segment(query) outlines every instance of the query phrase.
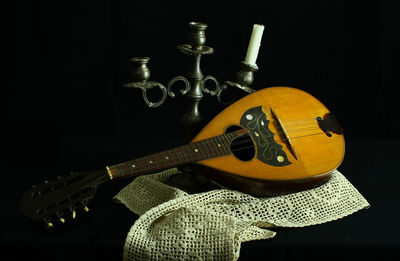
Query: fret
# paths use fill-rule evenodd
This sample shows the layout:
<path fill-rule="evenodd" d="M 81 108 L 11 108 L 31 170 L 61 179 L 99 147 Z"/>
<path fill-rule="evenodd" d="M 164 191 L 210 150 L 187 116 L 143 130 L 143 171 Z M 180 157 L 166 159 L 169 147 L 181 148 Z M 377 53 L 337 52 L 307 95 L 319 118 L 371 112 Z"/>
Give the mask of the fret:
<path fill-rule="evenodd" d="M 117 164 L 120 174 L 121 178 L 122 177 L 124 176 L 122 172 L 122 168 L 121 168 L 120 164 Z"/>
<path fill-rule="evenodd" d="M 164 159 L 163 157 L 165 164 L 166 162 L 166 166 L 174 166 L 174 162 L 172 158 L 171 159 L 171 155 L 169 151 L 170 150 L 166 150 L 165 152 L 164 150 L 164 157 L 163 155 Z"/>
<path fill-rule="evenodd" d="M 227 140 L 229 143 L 233 140 L 233 136 L 235 132 L 229 132 L 231 133 L 227 133 L 226 136 Z"/>
<path fill-rule="evenodd" d="M 140 169 L 139 164 L 137 160 L 131 160 L 129 163 L 129 165 L 131 169 L 132 173 L 133 172 L 132 174 L 135 174 L 138 169 Z"/>
<path fill-rule="evenodd" d="M 141 162 L 141 158 L 137 158 L 136 161 L 136 166 L 139 172 L 142 172 L 144 167 L 142 163 Z"/>
<path fill-rule="evenodd" d="M 176 151 L 176 148 L 174 148 L 171 150 L 174 154 L 173 158 L 172 158 L 174 163 L 179 165 L 180 164 L 179 157 L 179 156 Z"/>
<path fill-rule="evenodd" d="M 214 152 L 210 146 L 209 141 L 209 139 L 206 139 L 205 141 L 204 139 L 203 146 L 206 148 L 208 155 L 212 157 L 213 159 L 216 156 Z"/>
<path fill-rule="evenodd" d="M 135 173 L 133 171 L 132 166 L 131 168 L 131 164 L 128 160 L 126 163 L 128 165 L 129 171 L 132 177 Z"/>
<path fill-rule="evenodd" d="M 220 145 L 221 143 L 221 150 L 225 156 L 226 153 L 227 155 L 226 150 L 226 146 L 224 141 L 222 137 L 224 136 L 218 136 L 216 137 L 218 142 L 219 142 Z"/>
<path fill-rule="evenodd" d="M 167 163 L 164 155 L 162 154 L 166 152 L 165 151 L 162 151 L 159 153 L 160 159 L 158 166 L 162 165 L 160 166 L 165 167 L 169 165 L 165 163 Z"/>
<path fill-rule="evenodd" d="M 184 147 L 186 146 L 181 146 L 177 148 L 179 149 L 181 156 L 182 154 L 183 163 L 185 163 L 190 162 L 190 158 L 185 154 L 185 150 Z"/>
<path fill-rule="evenodd" d="M 226 145 L 225 144 L 225 149 L 227 154 L 230 154 L 230 150 L 231 138 L 230 140 L 229 135 L 225 135 L 227 136 L 224 136 L 224 140 Z"/>
<path fill-rule="evenodd" d="M 191 151 L 192 156 L 193 154 L 193 158 L 196 162 L 197 161 L 199 160 L 199 156 L 197 151 L 196 153 L 196 149 L 198 152 L 198 150 L 197 146 L 192 143 L 190 143 L 190 146 L 192 150 Z"/>
<path fill-rule="evenodd" d="M 216 152 L 217 150 L 218 156 L 222 156 L 225 155 L 224 150 L 223 150 L 221 142 L 220 143 L 217 137 L 215 137 L 211 139 L 211 141 L 214 145 Z"/>
<path fill-rule="evenodd" d="M 200 151 L 201 151 L 202 158 L 205 159 L 210 158 L 210 155 L 212 158 L 212 154 L 211 156 L 210 153 L 206 146 L 205 145 L 205 141 L 203 140 L 199 142 L 200 146 L 201 147 L 202 147 Z"/>
<path fill-rule="evenodd" d="M 140 160 L 140 162 L 142 166 L 142 168 L 144 171 L 148 171 L 149 169 L 146 159 L 143 157 L 141 157 Z"/>
<path fill-rule="evenodd" d="M 167 150 L 166 152 L 168 155 L 169 160 L 172 162 L 173 162 L 173 160 L 170 153 L 170 150 Z"/>
<path fill-rule="evenodd" d="M 197 160 L 196 156 L 195 158 L 193 147 L 191 142 L 190 145 L 189 143 L 186 147 L 186 150 L 190 157 L 192 161 L 192 162 L 196 162 Z"/>
<path fill-rule="evenodd" d="M 178 149 L 180 148 L 175 148 L 175 152 L 177 156 L 177 162 L 179 165 L 186 162 L 184 155 L 182 155 L 182 152 Z"/>
<path fill-rule="evenodd" d="M 150 164 L 152 164 L 152 162 L 148 157 L 150 156 L 145 156 L 144 159 L 145 157 L 146 164 L 149 171 L 152 171 L 152 167 L 154 167 Z"/>
<path fill-rule="evenodd" d="M 179 152 L 182 157 L 181 158 L 181 163 L 186 163 L 191 162 L 190 156 L 189 158 L 185 153 L 184 146 L 180 146 L 182 147 L 178 147 Z"/>
<path fill-rule="evenodd" d="M 238 137 L 238 136 L 237 132 L 232 132 L 231 135 L 231 141 L 237 137 Z"/>
<path fill-rule="evenodd" d="M 209 138 L 211 139 L 207 139 L 206 142 L 207 143 L 208 147 L 212 153 L 213 155 L 213 157 L 219 157 L 220 155 L 218 153 L 216 145 L 213 141 L 213 138 Z"/>
<path fill-rule="evenodd" d="M 194 150 L 197 155 L 199 159 L 197 160 L 201 160 L 203 159 L 202 150 L 201 141 L 198 142 L 194 144 L 197 144 L 195 145 L 195 149 Z"/>
<path fill-rule="evenodd" d="M 169 159 L 172 161 L 170 162 L 174 164 L 172 165 L 176 165 L 177 160 L 177 156 L 175 152 L 174 153 L 174 149 L 170 149 L 169 151 L 168 149 Z"/>
<path fill-rule="evenodd" d="M 214 157 L 218 157 L 220 156 L 218 152 L 218 148 L 214 141 L 214 138 L 211 138 L 207 140 L 207 142 L 208 146 L 213 153 Z"/>
<path fill-rule="evenodd" d="M 203 157 L 202 151 L 203 153 L 203 149 L 201 145 L 201 141 L 199 141 L 195 143 L 197 145 L 195 145 L 197 149 L 197 153 L 195 148 L 195 151 L 199 157 L 199 160 L 202 160 L 204 156 Z"/>
<path fill-rule="evenodd" d="M 212 147 L 213 147 L 215 152 L 217 156 L 222 156 L 221 150 L 219 146 L 217 145 L 219 144 L 215 137 L 214 137 L 210 139 L 209 138 L 211 145 L 212 143 Z"/>
<path fill-rule="evenodd" d="M 153 165 L 154 163 L 157 168 L 158 170 L 159 168 L 158 161 L 159 160 L 154 157 L 159 154 L 154 154 L 152 155 L 153 161 Z"/>
<path fill-rule="evenodd" d="M 175 154 L 174 162 L 179 165 L 179 163 L 180 165 L 182 160 L 176 148 L 173 149 Z"/>
<path fill-rule="evenodd" d="M 128 162 L 123 162 L 125 163 L 120 163 L 122 166 L 123 175 L 126 176 L 130 176 L 131 173 Z"/>
<path fill-rule="evenodd" d="M 149 167 L 145 157 L 142 157 L 137 160 L 141 160 L 142 167 L 143 171 L 149 171 Z"/>
<path fill-rule="evenodd" d="M 195 161 L 191 154 L 191 148 L 190 144 L 187 145 L 182 148 L 185 150 L 189 157 L 190 158 L 189 162 L 195 162 Z"/>

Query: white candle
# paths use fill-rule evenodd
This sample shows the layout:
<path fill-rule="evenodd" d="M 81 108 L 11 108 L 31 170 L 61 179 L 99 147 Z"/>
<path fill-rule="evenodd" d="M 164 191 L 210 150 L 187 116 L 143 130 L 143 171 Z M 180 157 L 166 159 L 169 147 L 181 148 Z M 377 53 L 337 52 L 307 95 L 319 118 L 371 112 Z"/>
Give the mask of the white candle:
<path fill-rule="evenodd" d="M 264 25 L 254 24 L 253 29 L 249 43 L 245 60 L 245 63 L 252 65 L 256 65 L 256 61 L 261 43 L 262 33 L 263 35 Z"/>

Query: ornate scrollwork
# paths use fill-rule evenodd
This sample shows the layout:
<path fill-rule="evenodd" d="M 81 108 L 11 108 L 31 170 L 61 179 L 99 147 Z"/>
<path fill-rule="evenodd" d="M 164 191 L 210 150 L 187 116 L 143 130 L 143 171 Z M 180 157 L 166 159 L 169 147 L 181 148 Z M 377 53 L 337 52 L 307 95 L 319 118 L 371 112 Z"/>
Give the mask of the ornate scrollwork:
<path fill-rule="evenodd" d="M 208 75 L 203 78 L 202 85 L 202 90 L 203 92 L 211 95 L 212 96 L 214 96 L 221 92 L 220 90 L 220 86 L 218 81 L 215 77 Z M 215 87 L 214 90 L 210 90 L 205 87 L 205 85 L 208 80 L 210 80 L 214 82 L 215 83 Z"/>
<path fill-rule="evenodd" d="M 167 95 L 167 89 L 160 83 L 152 81 L 147 81 L 149 82 L 136 82 L 124 84 L 123 87 L 128 88 L 136 88 L 141 89 L 143 98 L 148 106 L 150 108 L 154 108 L 158 107 L 162 105 L 166 99 Z M 159 87 L 162 92 L 162 96 L 158 101 L 154 102 L 150 101 L 147 96 L 147 90 L 154 88 L 155 87 Z"/>
<path fill-rule="evenodd" d="M 167 88 L 168 95 L 172 98 L 176 97 L 175 96 L 175 92 L 174 94 L 171 90 L 172 85 L 176 83 L 178 81 L 182 81 L 185 83 L 185 87 L 187 87 L 183 90 L 180 90 L 180 92 L 183 96 L 184 95 L 188 92 L 189 92 L 191 88 L 191 84 L 190 83 L 185 77 L 181 76 L 177 76 L 168 81 Z"/>
<path fill-rule="evenodd" d="M 191 45 L 187 44 L 182 44 L 178 46 L 178 49 L 183 53 L 187 55 L 198 55 L 211 54 L 215 51 L 214 50 L 212 47 L 204 46 L 199 50 L 193 50 Z"/>
<path fill-rule="evenodd" d="M 227 101 L 223 101 L 223 99 L 221 97 L 222 92 L 228 89 L 229 88 L 228 85 L 229 85 L 250 94 L 251 93 L 255 92 L 255 90 L 247 86 L 243 86 L 237 83 L 230 81 L 226 81 L 222 84 L 221 84 L 219 89 L 216 95 L 219 103 L 226 105 L 228 105 L 232 103 L 237 100 L 237 95 L 235 95 L 230 99 Z"/>

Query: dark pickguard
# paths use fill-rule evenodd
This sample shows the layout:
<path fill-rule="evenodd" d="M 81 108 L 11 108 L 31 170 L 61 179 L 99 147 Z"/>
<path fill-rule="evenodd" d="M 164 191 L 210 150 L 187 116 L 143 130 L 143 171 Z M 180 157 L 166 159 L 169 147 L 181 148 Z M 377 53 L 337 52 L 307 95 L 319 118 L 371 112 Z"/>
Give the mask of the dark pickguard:
<path fill-rule="evenodd" d="M 274 134 L 268 127 L 270 121 L 267 119 L 265 114 L 262 110 L 262 106 L 258 106 L 250 109 L 245 112 L 242 116 L 240 122 L 241 125 L 249 130 L 251 135 L 254 140 L 256 144 L 257 150 L 257 159 L 267 164 L 274 166 L 285 166 L 291 164 L 287 157 L 286 153 L 282 150 L 282 146 L 274 141 Z"/>

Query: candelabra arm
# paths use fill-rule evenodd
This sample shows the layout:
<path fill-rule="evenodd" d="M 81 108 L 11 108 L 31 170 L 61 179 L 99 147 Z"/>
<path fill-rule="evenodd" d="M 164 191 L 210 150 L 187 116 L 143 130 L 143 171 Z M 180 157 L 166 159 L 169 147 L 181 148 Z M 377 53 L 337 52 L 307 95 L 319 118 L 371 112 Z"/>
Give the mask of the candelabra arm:
<path fill-rule="evenodd" d="M 212 96 L 214 96 L 221 92 L 221 88 L 218 81 L 215 77 L 208 75 L 203 78 L 202 84 L 202 88 L 203 92 L 208 94 Z M 215 85 L 214 90 L 210 90 L 204 86 L 207 84 L 205 83 L 209 80 L 213 81 Z"/>
<path fill-rule="evenodd" d="M 173 78 L 167 83 L 167 89 L 168 95 L 172 98 L 174 98 L 176 94 L 171 91 L 171 87 L 177 82 L 179 81 L 183 81 L 185 84 L 185 89 L 181 90 L 180 91 L 181 94 L 184 95 L 191 90 L 191 85 L 189 81 L 183 76 L 177 76 Z"/>
<path fill-rule="evenodd" d="M 152 81 L 147 81 L 149 82 L 135 82 L 124 84 L 123 87 L 128 88 L 134 88 L 141 89 L 143 98 L 149 108 L 155 108 L 160 106 L 165 102 L 167 95 L 167 89 L 160 83 Z M 147 90 L 154 88 L 155 87 L 159 87 L 162 92 L 162 96 L 158 101 L 154 102 L 150 101 L 147 96 Z"/>
<path fill-rule="evenodd" d="M 234 96 L 228 101 L 222 101 L 221 95 L 223 91 L 228 90 L 226 89 L 231 89 L 233 88 L 228 88 L 228 85 L 235 87 L 234 90 L 240 90 L 249 93 L 249 94 L 256 91 L 250 87 L 254 80 L 254 72 L 258 71 L 258 69 L 257 65 L 253 64 L 248 64 L 244 62 L 240 63 L 242 64 L 241 68 L 236 75 L 236 82 L 230 81 L 225 81 L 221 86 L 219 90 L 216 95 L 219 102 L 225 105 L 229 105 L 237 99 L 237 94 Z"/>

